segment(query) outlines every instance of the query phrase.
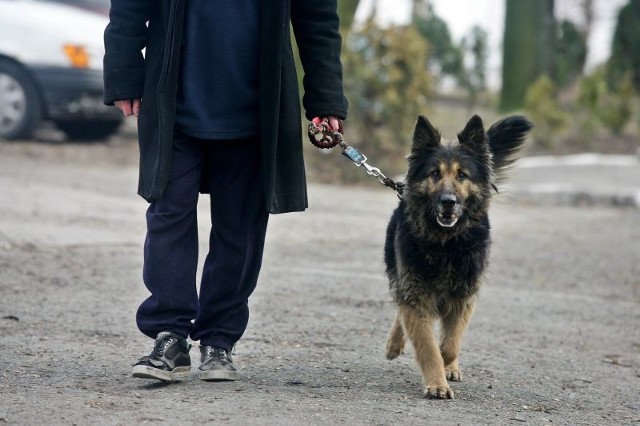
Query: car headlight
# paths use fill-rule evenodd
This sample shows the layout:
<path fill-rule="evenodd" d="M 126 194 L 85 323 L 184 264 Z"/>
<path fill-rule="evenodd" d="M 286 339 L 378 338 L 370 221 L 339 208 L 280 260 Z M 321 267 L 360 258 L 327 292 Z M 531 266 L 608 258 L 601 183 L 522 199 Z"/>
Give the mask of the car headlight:
<path fill-rule="evenodd" d="M 79 45 L 70 44 L 66 44 L 62 47 L 66 56 L 69 60 L 72 66 L 76 68 L 89 68 L 90 56 L 85 46 Z"/>

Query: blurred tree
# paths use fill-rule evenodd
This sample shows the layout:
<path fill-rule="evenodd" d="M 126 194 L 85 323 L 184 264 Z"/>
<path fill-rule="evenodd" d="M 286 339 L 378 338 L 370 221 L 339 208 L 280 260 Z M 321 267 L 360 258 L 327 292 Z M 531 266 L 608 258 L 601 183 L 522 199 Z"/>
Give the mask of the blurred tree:
<path fill-rule="evenodd" d="M 594 0 L 581 0 L 581 6 L 584 23 L 583 27 L 582 32 L 584 36 L 585 40 L 588 40 L 593 26 L 594 16 Z"/>
<path fill-rule="evenodd" d="M 611 88 L 616 87 L 623 78 L 626 73 L 630 73 L 633 85 L 636 91 L 640 91 L 640 50 L 637 45 L 640 41 L 640 0 L 630 0 L 619 12 L 616 26 L 614 31 L 611 56 L 608 62 L 607 80 Z"/>
<path fill-rule="evenodd" d="M 528 88 L 542 74 L 554 75 L 555 65 L 555 39 L 554 0 L 506 0 L 506 16 L 505 21 L 502 78 L 503 84 L 501 94 L 500 108 L 504 111 L 517 109 L 523 106 L 524 98 Z"/>
<path fill-rule="evenodd" d="M 603 98 L 601 104 L 601 111 L 600 118 L 604 126 L 610 130 L 616 135 L 622 134 L 627 124 L 630 120 L 632 115 L 631 105 L 634 92 L 631 73 L 627 73 L 622 79 L 618 81 L 613 91 Z"/>
<path fill-rule="evenodd" d="M 632 115 L 631 107 L 633 88 L 631 73 L 627 72 L 612 88 L 606 82 L 605 67 L 601 67 L 581 80 L 579 92 L 576 103 L 585 118 L 583 126 L 592 132 L 596 128 L 596 124 L 601 124 L 616 134 L 621 134 Z"/>
<path fill-rule="evenodd" d="M 340 20 L 340 31 L 344 45 L 354 21 L 355 14 L 360 0 L 338 0 L 338 13 Z M 292 46 L 295 54 L 294 57 L 298 80 L 298 85 L 301 91 L 303 90 L 303 69 L 299 57 L 297 43 L 295 42 L 295 38 L 292 31 L 291 40 Z"/>
<path fill-rule="evenodd" d="M 401 173 L 404 169 L 403 157 L 407 154 L 412 132 L 418 115 L 427 113 L 428 101 L 432 96 L 433 79 L 424 67 L 428 60 L 429 47 L 426 41 L 410 26 L 396 26 L 381 28 L 371 17 L 361 29 L 352 32 L 345 46 L 343 59 L 345 70 L 345 89 L 350 101 L 350 114 L 347 140 L 375 159 L 375 164 L 380 167 L 387 173 Z M 343 180 L 359 179 L 366 176 L 361 170 L 357 170 L 348 163 L 341 171 Z"/>
<path fill-rule="evenodd" d="M 465 52 L 469 52 L 470 64 L 462 69 L 458 78 L 458 84 L 468 92 L 469 100 L 468 104 L 471 107 L 475 106 L 479 93 L 486 89 L 487 84 L 486 80 L 486 76 L 488 56 L 488 32 L 479 26 L 473 26 L 468 35 L 463 38 L 461 46 Z"/>
<path fill-rule="evenodd" d="M 359 0 L 338 0 L 338 12 L 340 19 L 340 30 L 343 40 L 346 40 L 348 34 L 352 26 L 355 15 L 359 2 Z"/>
<path fill-rule="evenodd" d="M 475 106 L 479 92 L 486 88 L 486 74 L 488 51 L 488 33 L 479 26 L 474 26 L 466 36 L 458 43 L 453 40 L 447 23 L 435 13 L 431 0 L 413 0 L 412 25 L 427 42 L 431 48 L 427 66 L 434 76 L 441 80 L 446 77 L 452 77 L 459 87 L 467 91 L 470 106 Z"/>
<path fill-rule="evenodd" d="M 472 82 L 472 84 L 476 90 L 484 90 L 486 87 L 486 74 L 488 58 L 488 32 L 479 26 L 474 26 L 471 30 L 470 34 L 466 40 L 468 44 L 468 48 L 472 56 L 472 64 L 470 73 Z"/>
<path fill-rule="evenodd" d="M 412 24 L 418 32 L 429 44 L 431 51 L 429 57 L 429 69 L 435 74 L 440 76 L 447 75 L 457 78 L 461 76 L 464 72 L 464 54 L 461 48 L 455 44 L 451 36 L 447 23 L 435 14 L 433 7 L 429 0 L 413 0 Z"/>
<path fill-rule="evenodd" d="M 551 78 L 543 73 L 534 83 L 529 86 L 525 96 L 523 105 L 531 119 L 535 124 L 533 135 L 534 140 L 539 144 L 545 147 L 549 147 L 554 145 L 556 134 L 569 122 L 569 116 L 562 108 L 557 99 L 557 87 Z"/>
<path fill-rule="evenodd" d="M 554 79 L 560 87 L 565 87 L 575 82 L 582 73 L 586 61 L 587 53 L 587 45 L 586 34 L 577 27 L 573 22 L 566 20 L 562 20 L 558 25 L 557 30 L 556 53 L 556 65 Z"/>

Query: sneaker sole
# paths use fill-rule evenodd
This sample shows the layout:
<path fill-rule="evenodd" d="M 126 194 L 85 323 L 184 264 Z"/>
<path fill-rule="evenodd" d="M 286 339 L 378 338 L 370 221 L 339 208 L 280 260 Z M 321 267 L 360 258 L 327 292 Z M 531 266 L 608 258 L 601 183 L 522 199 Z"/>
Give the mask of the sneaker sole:
<path fill-rule="evenodd" d="M 171 371 L 167 371 L 147 366 L 134 366 L 132 370 L 132 377 L 144 379 L 153 379 L 168 382 L 175 381 L 181 378 L 187 377 L 191 371 L 191 367 L 176 367 Z"/>
<path fill-rule="evenodd" d="M 219 370 L 212 370 L 208 371 L 200 371 L 198 376 L 200 380 L 207 381 L 235 381 L 239 380 L 241 376 L 237 371 Z"/>

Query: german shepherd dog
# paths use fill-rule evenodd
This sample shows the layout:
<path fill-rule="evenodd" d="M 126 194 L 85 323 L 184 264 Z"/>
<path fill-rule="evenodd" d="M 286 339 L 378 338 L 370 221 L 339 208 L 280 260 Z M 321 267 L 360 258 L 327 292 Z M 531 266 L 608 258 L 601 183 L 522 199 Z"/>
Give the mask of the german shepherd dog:
<path fill-rule="evenodd" d="M 456 141 L 445 141 L 427 119 L 421 116 L 416 123 L 403 196 L 388 225 L 385 247 L 385 260 L 391 295 L 398 308 L 386 345 L 386 357 L 391 360 L 402 354 L 407 337 L 411 341 L 424 381 L 424 397 L 445 399 L 455 397 L 447 381 L 460 381 L 462 377 L 458 361 L 463 334 L 470 320 L 483 273 L 487 265 L 490 243 L 490 228 L 488 212 L 492 191 L 502 179 L 505 169 L 515 161 L 514 155 L 521 148 L 532 125 L 526 118 L 519 116 L 508 117 L 496 123 L 485 132 L 482 120 L 476 115 L 470 119 Z M 438 345 L 433 328 L 436 319 L 441 319 L 441 337 Z"/>

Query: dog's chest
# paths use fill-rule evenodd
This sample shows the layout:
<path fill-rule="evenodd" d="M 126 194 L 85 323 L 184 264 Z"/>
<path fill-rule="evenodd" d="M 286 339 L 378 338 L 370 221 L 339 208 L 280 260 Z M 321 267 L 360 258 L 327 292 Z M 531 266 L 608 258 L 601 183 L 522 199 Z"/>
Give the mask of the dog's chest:
<path fill-rule="evenodd" d="M 470 285 L 474 278 L 474 274 L 471 273 L 473 268 L 463 254 L 461 250 L 444 250 L 440 252 L 431 251 L 424 253 L 423 263 L 423 267 L 418 268 L 422 280 L 426 286 L 434 285 L 442 289 L 450 289 L 460 287 L 461 284 Z"/>
<path fill-rule="evenodd" d="M 461 243 L 456 243 L 441 245 L 418 245 L 401 254 L 403 267 L 401 275 L 403 283 L 401 286 L 406 293 L 415 296 L 434 295 L 432 294 L 443 295 L 456 299 L 463 299 L 471 296 L 478 290 L 487 259 L 488 243 L 476 241 L 473 245 Z"/>

